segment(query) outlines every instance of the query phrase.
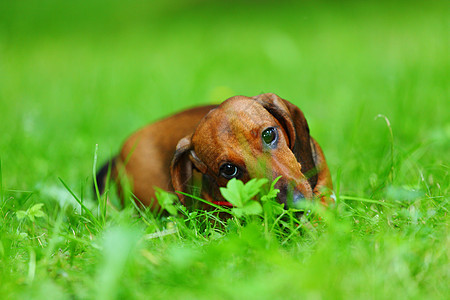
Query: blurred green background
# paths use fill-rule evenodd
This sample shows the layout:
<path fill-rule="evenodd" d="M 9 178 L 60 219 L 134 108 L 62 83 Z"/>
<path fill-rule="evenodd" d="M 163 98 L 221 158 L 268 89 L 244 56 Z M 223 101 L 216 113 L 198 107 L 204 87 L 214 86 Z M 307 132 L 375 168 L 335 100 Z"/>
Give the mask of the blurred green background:
<path fill-rule="evenodd" d="M 301 295 L 308 299 L 442 298 L 448 291 L 448 210 L 450 134 L 448 1 L 249 1 L 155 0 L 7 1 L 0 1 L 0 194 L 4 201 L 0 205 L 0 294 L 22 298 L 61 298 L 64 293 L 74 299 L 95 297 L 170 298 L 296 298 Z M 238 94 L 250 96 L 271 91 L 298 105 L 306 115 L 312 134 L 324 149 L 337 190 L 342 197 L 336 210 L 332 210 L 325 223 L 305 236 L 289 236 L 282 244 L 261 238 L 262 226 L 246 228 L 232 234 L 199 232 L 179 226 L 182 236 L 145 240 L 143 232 L 150 234 L 165 221 L 148 226 L 141 220 L 109 208 L 107 223 L 97 232 L 91 233 L 83 216 L 64 206 L 71 197 L 59 181 L 60 176 L 78 195 L 90 188 L 95 145 L 99 144 L 99 163 L 114 155 L 129 134 L 148 123 L 194 105 L 219 102 Z M 36 203 L 44 203 L 45 216 L 32 223 L 15 217 L 18 210 L 25 211 Z M 112 228 L 117 224 L 138 227 L 142 231 Z"/>

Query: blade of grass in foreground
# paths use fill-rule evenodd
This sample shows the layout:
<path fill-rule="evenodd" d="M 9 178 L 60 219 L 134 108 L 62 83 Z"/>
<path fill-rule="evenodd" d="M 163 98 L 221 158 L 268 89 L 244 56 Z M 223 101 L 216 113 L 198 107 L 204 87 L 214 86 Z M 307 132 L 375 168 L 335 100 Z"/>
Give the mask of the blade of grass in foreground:
<path fill-rule="evenodd" d="M 94 223 L 99 227 L 97 228 L 103 228 L 98 220 L 92 213 L 83 203 L 74 193 L 63 180 L 59 177 L 58 178 L 67 190 L 74 198 L 86 212 L 91 218 Z"/>
<path fill-rule="evenodd" d="M 214 203 L 208 201 L 193 195 L 188 194 L 180 191 L 177 191 L 175 192 L 183 195 L 194 199 L 202 202 L 206 204 L 210 205 L 219 210 L 222 212 L 226 212 L 229 213 L 231 212 L 227 209 L 224 209 L 222 206 L 214 204 Z"/>
<path fill-rule="evenodd" d="M 347 200 L 358 201 L 367 203 L 371 203 L 383 205 L 389 207 L 395 207 L 396 205 L 391 203 L 383 202 L 379 200 L 368 199 L 364 198 L 348 196 L 340 196 L 340 199 Z"/>
<path fill-rule="evenodd" d="M 100 206 L 100 216 L 102 220 L 102 224 L 105 224 L 106 218 L 106 205 L 107 199 L 106 194 L 105 192 L 103 197 L 101 197 L 100 192 L 98 187 L 98 183 L 96 177 L 96 169 L 98 157 L 98 144 L 96 144 L 95 149 L 93 167 L 93 179 L 95 192 Z M 110 168 L 108 168 L 107 179 L 106 177 L 106 182 L 109 182 L 110 170 Z"/>
<path fill-rule="evenodd" d="M 379 118 L 383 118 L 384 119 L 389 130 L 390 136 L 390 169 L 389 176 L 390 182 L 391 184 L 394 178 L 394 138 L 392 129 L 391 124 L 389 120 L 386 116 L 382 114 L 378 114 L 375 120 Z"/>

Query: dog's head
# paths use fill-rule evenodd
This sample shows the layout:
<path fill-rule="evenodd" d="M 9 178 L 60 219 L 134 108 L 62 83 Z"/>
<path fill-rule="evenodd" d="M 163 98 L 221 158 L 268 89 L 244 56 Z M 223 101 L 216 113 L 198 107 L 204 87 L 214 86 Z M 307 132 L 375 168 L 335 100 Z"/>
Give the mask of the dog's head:
<path fill-rule="evenodd" d="M 201 184 L 201 196 L 213 202 L 224 200 L 218 188 L 226 186 L 229 179 L 236 178 L 246 182 L 253 178 L 267 178 L 271 180 L 281 176 L 275 187 L 279 189 L 278 199 L 282 204 L 290 201 L 297 202 L 307 198 L 312 198 L 318 179 L 318 174 L 315 144 L 310 136 L 307 122 L 299 108 L 285 100 L 273 94 L 264 94 L 253 97 L 237 96 L 228 99 L 215 109 L 209 112 L 201 121 L 193 134 L 184 138 L 178 143 L 171 167 L 172 183 L 175 191 L 192 192 L 189 188 L 196 184 Z M 199 183 L 194 183 L 196 177 Z M 182 202 L 184 197 L 180 196 Z"/>

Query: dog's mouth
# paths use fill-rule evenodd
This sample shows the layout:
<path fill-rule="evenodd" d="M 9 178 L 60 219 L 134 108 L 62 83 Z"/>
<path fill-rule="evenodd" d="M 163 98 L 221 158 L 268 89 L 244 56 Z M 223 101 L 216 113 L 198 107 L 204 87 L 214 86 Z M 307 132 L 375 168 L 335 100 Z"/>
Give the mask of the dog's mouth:
<path fill-rule="evenodd" d="M 229 203 L 231 202 L 225 201 L 210 201 L 214 204 L 219 206 L 232 207 L 233 207 L 233 204 Z"/>
<path fill-rule="evenodd" d="M 215 199 L 211 196 L 207 194 L 204 194 L 203 196 L 205 200 L 209 202 L 210 204 L 210 206 L 218 206 L 227 207 L 231 208 L 235 206 L 231 203 L 227 201 L 224 200 L 226 199 L 220 200 L 213 200 Z"/>

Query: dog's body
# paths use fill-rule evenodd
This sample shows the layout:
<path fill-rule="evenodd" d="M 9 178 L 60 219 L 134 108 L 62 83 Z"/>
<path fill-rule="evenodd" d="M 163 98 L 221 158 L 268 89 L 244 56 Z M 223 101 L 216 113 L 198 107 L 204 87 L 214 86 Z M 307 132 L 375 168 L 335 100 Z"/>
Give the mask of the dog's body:
<path fill-rule="evenodd" d="M 127 177 L 133 193 L 142 204 L 157 209 L 159 205 L 155 199 L 155 187 L 170 191 L 193 192 L 192 187 L 196 185 L 201 197 L 215 203 L 226 203 L 220 193 L 219 188 L 225 186 L 232 177 L 246 182 L 252 178 L 266 177 L 272 180 L 282 175 L 276 186 L 280 191 L 278 198 L 280 202 L 297 202 L 306 198 L 320 197 L 322 202 L 332 201 L 322 193 L 324 189 L 331 191 L 332 185 L 330 174 L 320 146 L 309 134 L 309 130 L 306 120 L 298 107 L 273 94 L 264 94 L 253 97 L 236 96 L 228 99 L 219 106 L 204 106 L 187 110 L 147 126 L 133 134 L 125 143 L 119 155 L 115 158 L 111 173 L 117 182 Z M 105 171 L 96 179 L 99 183 L 103 182 Z M 180 201 L 185 202 L 184 195 L 179 195 Z"/>

